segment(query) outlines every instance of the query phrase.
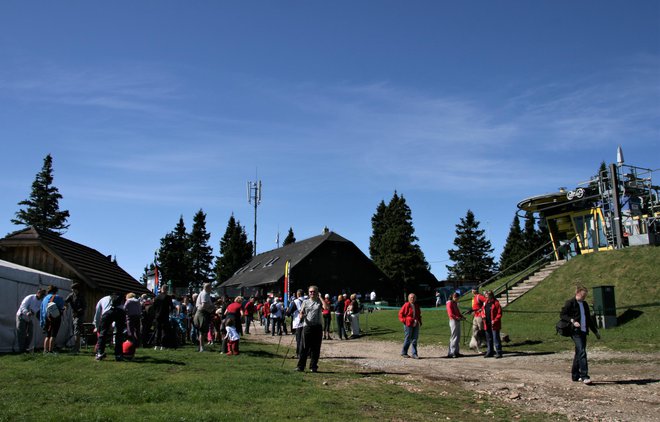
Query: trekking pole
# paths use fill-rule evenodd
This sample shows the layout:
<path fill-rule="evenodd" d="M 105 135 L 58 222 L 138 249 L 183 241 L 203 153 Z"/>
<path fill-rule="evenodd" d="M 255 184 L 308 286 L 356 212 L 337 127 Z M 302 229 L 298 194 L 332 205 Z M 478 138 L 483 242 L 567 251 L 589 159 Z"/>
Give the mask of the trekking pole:
<path fill-rule="evenodd" d="M 289 345 L 290 346 L 288 346 L 283 359 L 281 366 L 282 369 L 283 367 L 283 366 L 288 356 L 288 353 L 294 340 L 296 336 L 294 335 L 293 334 Z M 296 329 L 302 329 L 302 327 L 300 327 Z"/>

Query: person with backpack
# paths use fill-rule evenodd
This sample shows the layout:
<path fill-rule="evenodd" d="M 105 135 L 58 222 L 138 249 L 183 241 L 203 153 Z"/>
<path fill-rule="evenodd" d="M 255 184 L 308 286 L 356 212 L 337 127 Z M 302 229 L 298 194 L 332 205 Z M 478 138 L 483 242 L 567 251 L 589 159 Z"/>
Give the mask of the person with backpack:
<path fill-rule="evenodd" d="M 40 317 L 40 324 L 43 330 L 45 336 L 44 343 L 44 354 L 53 353 L 54 343 L 60 328 L 65 306 L 64 299 L 57 294 L 58 290 L 56 286 L 50 285 L 47 289 L 47 294 L 44 298 L 41 304 Z"/>
<path fill-rule="evenodd" d="M 593 384 L 588 373 L 588 365 L 586 348 L 588 331 L 591 330 L 595 335 L 597 339 L 600 339 L 600 334 L 591 316 L 588 303 L 585 300 L 588 293 L 586 287 L 578 285 L 576 289 L 575 297 L 566 301 L 560 313 L 561 320 L 571 323 L 573 328 L 572 336 L 575 346 L 575 352 L 571 372 L 573 382 L 582 382 L 587 385 Z"/>

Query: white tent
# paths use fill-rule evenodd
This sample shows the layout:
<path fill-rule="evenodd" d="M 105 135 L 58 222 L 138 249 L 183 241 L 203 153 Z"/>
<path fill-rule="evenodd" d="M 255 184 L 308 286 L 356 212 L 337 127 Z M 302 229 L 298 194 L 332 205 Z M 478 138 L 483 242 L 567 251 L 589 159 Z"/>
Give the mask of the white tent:
<path fill-rule="evenodd" d="M 71 280 L 51 274 L 25 267 L 6 261 L 0 260 L 0 353 L 5 353 L 17 350 L 16 329 L 16 313 L 24 297 L 37 291 L 38 287 L 46 288 L 49 284 L 58 287 L 58 294 L 64 298 L 71 292 Z M 61 327 L 56 340 L 56 345 L 60 347 L 73 343 L 72 335 L 73 331 L 71 313 L 68 309 L 64 314 Z M 33 343 L 36 349 L 43 348 L 43 333 L 38 320 L 33 317 L 34 331 Z"/>

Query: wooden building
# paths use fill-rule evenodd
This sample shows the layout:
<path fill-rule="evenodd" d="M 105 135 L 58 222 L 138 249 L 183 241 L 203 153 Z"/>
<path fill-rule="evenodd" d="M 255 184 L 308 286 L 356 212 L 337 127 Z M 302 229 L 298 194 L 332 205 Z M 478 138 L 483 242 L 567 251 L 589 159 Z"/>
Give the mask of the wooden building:
<path fill-rule="evenodd" d="M 359 293 L 364 294 L 375 290 L 379 297 L 391 297 L 396 294 L 391 280 L 354 244 L 336 233 L 328 231 L 327 233 L 290 244 L 286 246 L 256 255 L 248 264 L 238 270 L 231 278 L 220 285 L 221 290 L 226 294 L 231 295 L 235 294 L 263 296 L 269 293 L 284 295 L 285 269 L 286 262 L 290 260 L 289 282 L 288 291 L 294 294 L 297 289 L 305 289 L 312 284 L 317 285 L 322 293 L 334 295 L 342 293 Z"/>
<path fill-rule="evenodd" d="M 67 239 L 52 232 L 29 227 L 11 234 L 0 240 L 0 259 L 69 279 L 82 285 L 87 303 L 85 322 L 92 322 L 95 306 L 99 299 L 111 293 L 125 294 L 129 292 L 133 292 L 139 295 L 143 293 L 150 293 L 145 287 L 125 271 L 109 256 L 104 255 L 94 249 Z"/>

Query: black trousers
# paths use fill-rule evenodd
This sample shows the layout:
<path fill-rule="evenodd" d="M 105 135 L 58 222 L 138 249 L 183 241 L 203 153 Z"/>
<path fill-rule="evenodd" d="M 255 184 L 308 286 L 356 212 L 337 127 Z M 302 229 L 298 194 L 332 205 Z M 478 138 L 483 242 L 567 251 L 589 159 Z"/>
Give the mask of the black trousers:
<path fill-rule="evenodd" d="M 320 352 L 322 340 L 322 325 L 316 325 L 312 326 L 306 326 L 302 328 L 303 332 L 303 343 L 297 366 L 299 370 L 304 370 L 308 356 L 310 359 L 310 369 L 314 371 L 318 369 L 318 361 L 320 356 Z"/>
<path fill-rule="evenodd" d="M 118 357 L 123 356 L 123 351 L 124 333 L 126 321 L 126 315 L 124 310 L 120 308 L 113 308 L 102 315 L 101 320 L 101 329 L 99 333 L 97 354 L 104 355 L 106 345 L 111 341 L 113 333 L 113 322 L 115 325 L 115 332 L 116 330 L 114 349 L 115 347 L 115 356 Z"/>

